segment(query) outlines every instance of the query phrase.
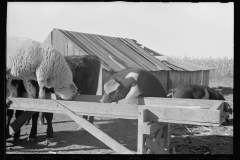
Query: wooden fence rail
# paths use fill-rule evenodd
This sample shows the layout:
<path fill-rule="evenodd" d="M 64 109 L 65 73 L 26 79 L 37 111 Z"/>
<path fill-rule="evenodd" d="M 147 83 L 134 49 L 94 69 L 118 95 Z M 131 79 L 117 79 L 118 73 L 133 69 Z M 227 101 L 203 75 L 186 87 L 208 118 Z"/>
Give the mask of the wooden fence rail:
<path fill-rule="evenodd" d="M 129 102 L 122 100 L 118 104 L 106 103 L 100 103 L 101 96 L 91 95 L 75 95 L 71 101 L 64 101 L 56 98 L 55 94 L 46 94 L 46 100 L 39 99 L 19 98 L 8 98 L 13 102 L 9 109 L 15 109 L 20 110 L 59 113 L 65 113 L 77 123 L 86 130 L 118 153 L 127 154 L 132 154 L 136 152 L 131 151 L 117 142 L 109 136 L 100 130 L 83 118 L 76 115 L 87 115 L 91 116 L 104 117 L 128 119 L 138 119 L 138 147 L 137 154 L 144 154 L 155 153 L 162 154 L 169 154 L 170 133 L 169 135 L 170 123 L 189 124 L 211 126 L 216 126 L 220 125 L 225 117 L 223 117 L 224 103 L 223 101 L 209 100 L 183 99 L 154 98 L 152 97 L 138 98 L 135 104 L 126 104 Z M 22 97 L 28 97 L 25 93 Z"/>

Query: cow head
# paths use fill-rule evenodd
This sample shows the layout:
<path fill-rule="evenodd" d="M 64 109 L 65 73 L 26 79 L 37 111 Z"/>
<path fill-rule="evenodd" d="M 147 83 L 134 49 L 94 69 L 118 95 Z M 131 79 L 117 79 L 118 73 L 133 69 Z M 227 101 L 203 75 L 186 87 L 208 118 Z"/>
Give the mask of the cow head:
<path fill-rule="evenodd" d="M 126 88 L 119 82 L 115 79 L 113 79 L 115 78 L 111 79 L 107 82 L 104 85 L 104 94 L 101 100 L 99 100 L 103 103 L 109 103 L 116 102 L 124 98 L 125 98 L 125 97 L 129 90 Z"/>

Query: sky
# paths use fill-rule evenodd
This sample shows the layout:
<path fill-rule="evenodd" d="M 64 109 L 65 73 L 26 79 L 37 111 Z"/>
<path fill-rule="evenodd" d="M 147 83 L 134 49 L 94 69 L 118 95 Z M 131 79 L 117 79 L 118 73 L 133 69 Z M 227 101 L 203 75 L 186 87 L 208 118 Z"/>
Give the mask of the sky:
<path fill-rule="evenodd" d="M 139 43 L 157 52 L 167 56 L 185 56 L 198 58 L 215 58 L 222 57 L 233 58 L 233 50 L 234 44 L 233 40 L 234 34 L 234 6 L 233 2 L 227 3 L 173 3 L 142 2 L 140 3 L 118 2 L 39 2 L 8 2 L 7 7 L 7 37 L 26 37 L 41 42 L 43 42 L 54 28 L 85 33 L 102 35 L 116 37 L 135 39 Z"/>

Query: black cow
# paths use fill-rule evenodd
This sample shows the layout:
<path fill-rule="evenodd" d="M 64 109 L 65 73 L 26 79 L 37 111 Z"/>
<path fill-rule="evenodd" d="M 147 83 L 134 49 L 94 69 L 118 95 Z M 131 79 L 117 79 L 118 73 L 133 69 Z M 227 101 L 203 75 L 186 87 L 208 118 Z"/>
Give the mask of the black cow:
<path fill-rule="evenodd" d="M 104 94 L 101 100 L 102 103 L 106 103 L 117 102 L 122 99 L 132 98 L 143 97 L 167 97 L 166 93 L 161 83 L 160 82 L 154 75 L 147 71 L 139 68 L 128 68 L 123 70 L 122 70 L 117 73 L 111 77 L 109 79 L 104 85 Z"/>
<path fill-rule="evenodd" d="M 22 97 L 22 94 L 27 91 L 26 90 L 25 88 L 22 80 L 12 80 L 10 86 L 14 93 L 16 89 L 16 91 L 15 95 L 12 97 Z M 37 126 L 38 112 L 36 112 L 32 117 L 32 122 L 33 120 L 32 126 L 29 137 L 30 139 L 36 136 L 37 132 Z M 7 108 L 6 125 L 6 138 L 8 138 L 10 137 L 9 132 L 9 128 L 8 130 L 11 121 L 12 115 L 13 117 L 14 110 L 8 109 Z M 31 80 L 30 82 L 36 89 L 36 93 L 35 97 L 39 97 L 38 96 L 39 87 L 37 81 Z M 15 133 L 14 134 L 14 141 L 18 141 L 20 136 L 20 130 Z M 25 111 L 20 110 L 16 110 L 15 113 L 15 118 L 17 118 Z M 51 115 L 47 114 L 46 117 L 47 120 L 51 120 L 52 119 Z M 51 123 L 48 127 L 48 130 L 52 130 L 52 128 Z M 52 137 L 52 134 L 48 134 L 49 137 Z"/>
<path fill-rule="evenodd" d="M 94 55 L 88 55 L 82 56 L 76 55 L 73 55 L 69 56 L 65 56 L 65 59 L 71 70 L 73 75 L 73 81 L 77 87 L 78 88 L 78 92 L 82 94 L 92 95 L 96 95 L 97 90 L 98 86 L 98 80 L 100 68 L 100 61 L 98 57 Z M 39 124 L 44 124 L 44 113 L 42 112 L 41 111 L 39 115 L 40 117 Z M 92 116 L 88 117 L 86 116 L 82 116 L 86 119 L 89 119 L 93 124 L 94 117 Z M 54 93 L 53 89 L 49 89 L 48 91 L 52 93 Z"/>
<path fill-rule="evenodd" d="M 225 100 L 225 99 L 222 94 L 215 90 L 210 88 L 211 87 L 197 85 L 193 84 L 183 84 L 178 86 L 172 90 L 172 94 L 173 98 L 180 98 L 197 99 L 201 99 L 218 100 Z"/>
<path fill-rule="evenodd" d="M 78 88 L 78 92 L 82 94 L 95 95 L 98 87 L 98 82 L 100 66 L 100 61 L 98 57 L 93 55 L 89 55 L 81 56 L 74 55 L 72 56 L 65 56 L 65 59 L 69 66 L 73 74 L 73 81 L 77 87 Z M 43 121 L 43 117 L 45 117 L 47 121 L 47 140 L 51 141 L 53 138 L 53 130 L 52 125 L 53 113 L 41 113 L 40 111 L 40 117 L 41 121 Z M 39 111 L 32 116 L 32 126 L 29 138 L 30 141 L 34 141 L 37 133 L 37 122 L 39 114 Z M 26 91 L 21 80 L 17 80 L 18 90 L 18 94 L 21 98 L 21 94 Z M 9 126 L 10 122 L 13 112 L 10 111 L 8 117 L 7 127 Z M 20 135 L 20 131 L 14 134 L 14 140 L 18 140 Z M 40 89 L 36 81 L 31 81 L 32 85 L 38 89 L 36 90 Z M 54 90 L 45 88 L 45 91 L 54 93 Z M 93 116 L 90 116 L 89 120 L 93 123 Z M 20 113 L 14 116 L 18 117 L 22 112 L 22 111 L 18 112 L 17 113 Z M 87 119 L 87 116 L 83 117 Z M 36 95 L 37 98 L 39 96 L 37 95 Z M 38 91 L 36 93 L 38 94 Z"/>
<path fill-rule="evenodd" d="M 206 86 L 197 85 L 193 84 L 182 84 L 173 89 L 172 91 L 173 92 L 168 95 L 169 98 L 179 98 L 196 99 L 201 99 L 218 100 L 224 100 L 225 102 L 225 99 L 222 94 L 218 91 L 216 91 L 216 90 Z M 231 114 L 232 114 L 232 110 L 229 106 L 223 109 L 225 109 L 224 111 L 228 112 Z M 227 116 L 226 121 L 228 121 L 228 117 Z"/>

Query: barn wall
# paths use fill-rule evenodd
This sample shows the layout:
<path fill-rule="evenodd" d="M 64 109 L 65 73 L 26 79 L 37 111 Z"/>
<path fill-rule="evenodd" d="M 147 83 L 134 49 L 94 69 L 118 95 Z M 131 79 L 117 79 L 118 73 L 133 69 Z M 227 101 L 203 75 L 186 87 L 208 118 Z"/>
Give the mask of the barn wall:
<path fill-rule="evenodd" d="M 209 79 L 210 71 L 208 70 L 204 71 L 203 70 L 203 75 L 203 79 L 202 79 L 202 72 L 202 71 L 190 71 L 170 71 L 170 78 L 172 82 L 172 88 L 174 88 L 181 84 L 187 83 L 190 84 L 194 84 L 201 85 L 201 80 L 202 80 L 204 81 L 202 83 L 202 85 L 207 86 L 209 86 Z"/>
<path fill-rule="evenodd" d="M 166 93 L 168 93 L 168 86 L 167 88 L 168 84 L 168 75 L 169 75 L 167 71 L 153 71 L 155 72 L 151 72 L 161 83 L 163 87 L 164 88 Z"/>
<path fill-rule="evenodd" d="M 52 45 L 60 51 L 63 55 L 67 55 L 66 51 L 66 47 L 65 45 L 66 41 L 65 37 L 64 37 L 57 32 L 59 31 L 53 30 L 52 33 Z"/>
<path fill-rule="evenodd" d="M 44 43 L 51 45 L 58 49 L 64 56 L 69 55 L 86 55 L 83 51 L 74 44 L 63 35 L 63 34 L 56 30 L 53 30 L 48 36 L 45 40 Z"/>
<path fill-rule="evenodd" d="M 191 72 L 191 84 L 194 84 L 201 85 L 201 81 L 202 73 L 201 71 L 193 71 L 195 72 Z"/>
<path fill-rule="evenodd" d="M 181 76 L 179 71 L 169 71 L 169 77 L 172 83 L 172 88 L 173 88 L 177 87 L 180 83 L 180 76 Z"/>
<path fill-rule="evenodd" d="M 205 86 L 209 86 L 209 82 L 210 70 L 205 70 L 207 71 L 203 71 L 203 85 Z"/>
<path fill-rule="evenodd" d="M 52 38 L 51 40 L 52 36 L 52 32 L 51 32 L 44 41 L 43 43 L 50 45 L 52 45 Z"/>

